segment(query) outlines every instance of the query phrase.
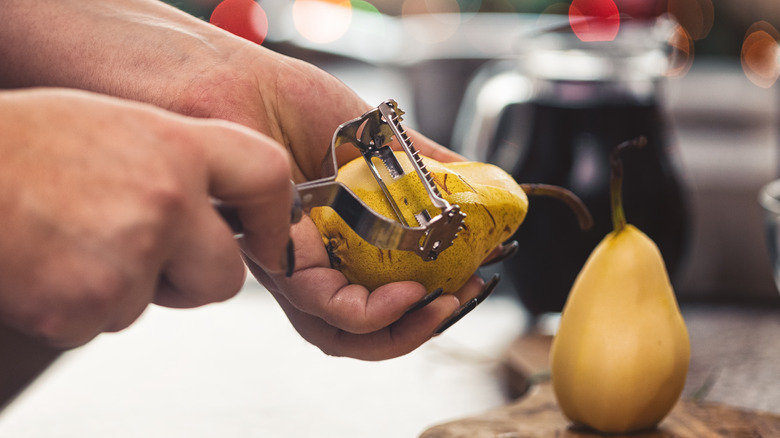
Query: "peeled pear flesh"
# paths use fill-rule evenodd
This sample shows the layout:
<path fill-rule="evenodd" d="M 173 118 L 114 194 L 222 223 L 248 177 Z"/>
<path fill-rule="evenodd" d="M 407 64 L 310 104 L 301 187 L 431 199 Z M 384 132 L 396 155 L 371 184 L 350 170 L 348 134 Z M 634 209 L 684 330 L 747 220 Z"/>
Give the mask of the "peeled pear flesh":
<path fill-rule="evenodd" d="M 528 199 L 524 191 L 511 176 L 497 166 L 475 162 L 442 163 L 424 156 L 423 161 L 443 197 L 452 204 L 457 204 L 466 215 L 463 226 L 452 246 L 446 249 L 434 261 L 423 261 L 417 254 L 408 251 L 379 249 L 364 240 L 348 227 L 336 212 L 326 206 L 312 209 L 310 216 L 319 229 L 329 253 L 333 267 L 340 270 L 352 284 L 361 284 L 371 291 L 388 282 L 412 280 L 422 284 L 430 291 L 441 288 L 447 293 L 457 291 L 477 269 L 484 259 L 500 244 L 512 236 L 524 219 L 528 208 Z M 427 208 L 435 215 L 438 210 L 433 207 L 411 164 L 403 152 L 395 153 L 407 174 L 394 181 L 385 173 L 383 180 L 399 206 L 408 223 L 416 225 L 413 214 Z M 389 218 L 396 218 L 391 207 L 362 157 L 345 164 L 339 170 L 337 180 L 344 184 L 377 213 Z M 378 169 L 386 171 L 380 163 Z"/>
<path fill-rule="evenodd" d="M 596 247 L 577 276 L 563 309 L 559 327 L 553 341 L 550 358 L 552 384 L 560 410 L 574 423 L 606 433 L 627 433 L 651 428 L 658 424 L 674 407 L 684 387 L 690 359 L 690 344 L 687 330 L 676 300 L 661 253 L 653 241 L 641 231 L 626 222 L 621 197 L 622 168 L 617 157 L 621 147 L 641 144 L 621 144 L 613 155 L 612 210 L 614 229 Z"/>

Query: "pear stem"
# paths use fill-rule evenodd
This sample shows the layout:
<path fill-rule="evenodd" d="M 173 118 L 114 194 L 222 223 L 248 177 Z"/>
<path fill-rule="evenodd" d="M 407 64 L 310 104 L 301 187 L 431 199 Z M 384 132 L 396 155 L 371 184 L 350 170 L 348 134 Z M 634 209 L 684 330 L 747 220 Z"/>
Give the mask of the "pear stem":
<path fill-rule="evenodd" d="M 593 221 L 592 216 L 588 209 L 579 197 L 569 190 L 559 186 L 545 184 L 531 183 L 521 183 L 520 186 L 527 195 L 532 196 L 540 195 L 552 197 L 563 202 L 573 211 L 577 218 L 581 230 L 589 230 L 593 225 Z"/>
<path fill-rule="evenodd" d="M 624 149 L 632 147 L 640 148 L 645 146 L 647 142 L 646 137 L 640 136 L 617 145 L 612 151 L 610 156 L 611 174 L 610 184 L 611 206 L 613 228 L 615 233 L 621 232 L 625 227 L 627 223 L 623 207 L 622 196 L 622 187 L 624 172 L 621 154 Z"/>

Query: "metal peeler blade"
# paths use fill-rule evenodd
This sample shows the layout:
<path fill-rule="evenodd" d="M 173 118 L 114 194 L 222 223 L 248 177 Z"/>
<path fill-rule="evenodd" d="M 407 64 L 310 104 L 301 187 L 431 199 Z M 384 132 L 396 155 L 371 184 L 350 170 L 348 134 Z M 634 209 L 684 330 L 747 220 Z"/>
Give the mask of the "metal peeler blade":
<path fill-rule="evenodd" d="M 413 251 L 425 261 L 435 260 L 440 253 L 452 245 L 462 227 L 465 216 L 457 205 L 452 205 L 442 197 L 417 150 L 413 146 L 401 123 L 404 112 L 399 109 L 395 101 L 389 99 L 361 116 L 343 124 L 336 131 L 322 168 L 324 177 L 318 180 L 297 184 L 296 188 L 300 201 L 298 208 L 307 213 L 314 207 L 326 206 L 331 208 L 362 238 L 373 245 L 382 249 Z M 372 209 L 362 201 L 348 188 L 336 180 L 338 169 L 336 161 L 336 148 L 349 144 L 359 149 L 376 180 L 396 214 L 396 219 L 384 217 Z M 406 173 L 390 147 L 394 139 L 401 146 L 422 183 L 432 204 L 439 212 L 433 216 L 426 210 L 415 213 L 416 224 L 410 224 L 405 219 L 387 187 L 390 182 L 384 180 L 375 162 L 382 163 L 393 181 Z"/>

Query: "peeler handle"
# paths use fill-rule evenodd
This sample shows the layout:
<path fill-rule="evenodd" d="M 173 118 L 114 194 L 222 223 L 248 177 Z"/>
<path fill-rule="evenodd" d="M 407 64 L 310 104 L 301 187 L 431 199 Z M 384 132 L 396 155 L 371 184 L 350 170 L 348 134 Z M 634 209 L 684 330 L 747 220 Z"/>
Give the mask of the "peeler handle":
<path fill-rule="evenodd" d="M 216 211 L 229 226 L 236 238 L 241 237 L 243 233 L 243 225 L 240 220 L 239 216 L 235 207 L 224 203 L 219 200 L 212 198 L 211 202 Z M 291 180 L 292 190 L 291 224 L 296 224 L 301 220 L 303 213 L 303 208 L 298 188 Z"/>

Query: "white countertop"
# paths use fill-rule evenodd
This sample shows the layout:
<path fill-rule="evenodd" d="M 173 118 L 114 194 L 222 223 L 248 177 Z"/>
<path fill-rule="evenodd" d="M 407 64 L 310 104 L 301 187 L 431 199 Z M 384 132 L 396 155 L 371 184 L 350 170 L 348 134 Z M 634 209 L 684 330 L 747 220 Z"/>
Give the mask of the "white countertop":
<path fill-rule="evenodd" d="M 507 402 L 497 373 L 503 351 L 522 330 L 526 317 L 514 299 L 494 295 L 447 332 L 405 357 L 383 362 L 367 362 L 327 356 L 298 336 L 272 297 L 258 284 L 251 279 L 236 299 L 191 310 L 172 310 L 152 306 L 134 326 L 120 333 L 102 335 L 85 346 L 65 354 L 0 415 L 0 437 L 30 438 L 55 437 L 125 438 L 134 437 L 339 437 L 414 437 L 436 423 L 482 412 Z"/>

